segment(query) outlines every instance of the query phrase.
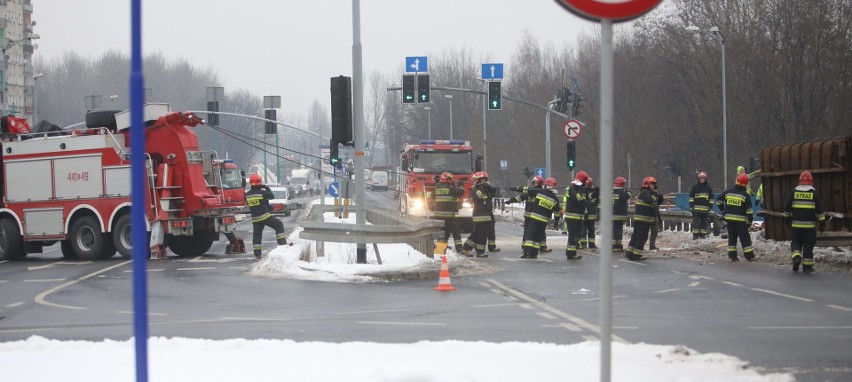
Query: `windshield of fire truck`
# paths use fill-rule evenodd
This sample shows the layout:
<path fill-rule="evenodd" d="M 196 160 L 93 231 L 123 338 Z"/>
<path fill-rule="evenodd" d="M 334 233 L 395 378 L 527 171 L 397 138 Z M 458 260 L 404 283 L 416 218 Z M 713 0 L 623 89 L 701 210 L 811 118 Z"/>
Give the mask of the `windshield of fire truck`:
<path fill-rule="evenodd" d="M 434 173 L 449 172 L 455 174 L 468 174 L 472 172 L 471 163 L 471 152 L 417 152 L 414 156 L 411 166 L 413 172 L 426 173 Z"/>
<path fill-rule="evenodd" d="M 243 187 L 242 182 L 243 179 L 238 169 L 221 169 L 221 175 L 223 187 L 225 189 L 235 189 Z"/>

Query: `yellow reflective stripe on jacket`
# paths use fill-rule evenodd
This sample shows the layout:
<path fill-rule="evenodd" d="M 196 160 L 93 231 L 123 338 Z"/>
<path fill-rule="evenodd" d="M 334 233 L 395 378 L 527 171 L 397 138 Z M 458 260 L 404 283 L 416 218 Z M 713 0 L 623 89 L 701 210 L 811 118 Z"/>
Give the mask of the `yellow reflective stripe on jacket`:
<path fill-rule="evenodd" d="M 805 229 L 811 229 L 816 228 L 816 222 L 812 221 L 798 221 L 794 220 L 793 222 L 792 220 L 792 228 Z"/>
<path fill-rule="evenodd" d="M 816 207 L 815 202 L 811 201 L 794 200 L 792 204 L 792 208 L 813 209 L 817 208 Z"/>
<path fill-rule="evenodd" d="M 549 216 L 545 216 L 537 213 L 531 213 L 529 217 L 532 219 L 534 219 L 545 223 L 550 221 L 550 217 Z"/>
<path fill-rule="evenodd" d="M 253 217 L 251 221 L 253 222 L 251 223 L 255 223 L 263 221 L 271 217 L 270 213 L 265 213 L 265 214 L 258 217 Z"/>

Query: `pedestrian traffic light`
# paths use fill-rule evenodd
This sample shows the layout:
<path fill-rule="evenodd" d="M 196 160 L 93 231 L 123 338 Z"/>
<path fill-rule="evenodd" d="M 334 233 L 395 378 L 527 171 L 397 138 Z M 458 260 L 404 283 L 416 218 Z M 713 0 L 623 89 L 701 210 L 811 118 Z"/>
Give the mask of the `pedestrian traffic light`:
<path fill-rule="evenodd" d="M 502 110 L 502 94 L 501 88 L 502 86 L 500 81 L 488 81 L 488 110 Z"/>
<path fill-rule="evenodd" d="M 427 74 L 417 75 L 417 103 L 427 103 L 431 102 L 430 92 L 431 92 L 430 80 L 430 76 Z"/>
<path fill-rule="evenodd" d="M 415 96 L 416 98 L 415 89 L 415 75 L 411 74 L 407 74 L 402 76 L 402 104 L 408 104 L 415 103 Z"/>
<path fill-rule="evenodd" d="M 216 126 L 219 125 L 219 113 L 208 113 L 208 119 L 207 124 Z M 207 111 L 212 112 L 219 112 L 219 102 L 215 100 L 213 101 L 207 101 Z"/>
<path fill-rule="evenodd" d="M 351 78 L 345 76 L 331 77 L 331 103 L 332 125 L 332 143 L 337 142 L 346 144 L 353 141 L 352 104 L 351 93 Z"/>
<path fill-rule="evenodd" d="M 573 108 L 573 116 L 577 116 L 581 114 L 582 114 L 582 110 L 581 110 L 584 103 L 585 98 L 581 96 L 577 93 L 575 96 Z"/>
<path fill-rule="evenodd" d="M 573 170 L 576 164 L 576 150 L 575 141 L 571 140 L 567 140 L 567 165 L 569 169 Z"/>
<path fill-rule="evenodd" d="M 265 124 L 265 134 L 273 135 L 277 133 L 277 123 L 266 121 Z M 266 109 L 264 114 L 266 119 L 272 121 L 277 121 L 277 111 L 274 109 Z"/>
<path fill-rule="evenodd" d="M 330 147 L 329 164 L 336 168 L 341 168 L 342 166 L 339 156 L 339 148 L 337 142 L 331 141 Z"/>

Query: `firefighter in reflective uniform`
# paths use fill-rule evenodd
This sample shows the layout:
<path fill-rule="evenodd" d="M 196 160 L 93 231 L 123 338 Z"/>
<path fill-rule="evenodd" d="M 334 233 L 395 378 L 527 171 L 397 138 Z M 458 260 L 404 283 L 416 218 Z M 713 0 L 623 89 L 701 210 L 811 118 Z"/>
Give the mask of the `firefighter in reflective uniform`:
<path fill-rule="evenodd" d="M 750 235 L 748 229 L 753 220 L 751 198 L 746 189 L 749 179 L 748 174 L 742 173 L 737 176 L 735 186 L 731 189 L 724 191 L 718 198 L 716 203 L 719 208 L 724 214 L 724 219 L 727 225 L 728 235 L 728 241 L 727 252 L 731 261 L 738 261 L 737 252 L 737 239 L 739 239 L 743 249 L 743 254 L 746 260 L 750 261 L 754 260 L 755 256 Z"/>
<path fill-rule="evenodd" d="M 599 200 L 599 187 L 593 187 L 593 179 L 588 177 L 585 184 L 586 199 L 583 223 L 578 244 L 578 248 L 583 248 L 596 249 L 595 234 L 595 225 L 598 216 Z"/>
<path fill-rule="evenodd" d="M 620 176 L 615 178 L 613 186 L 612 205 L 613 203 L 613 235 L 612 248 L 613 252 L 624 252 L 622 241 L 624 224 L 628 219 L 628 202 L 632 195 L 625 187 L 626 183 L 626 179 Z"/>
<path fill-rule="evenodd" d="M 634 229 L 625 254 L 626 257 L 631 260 L 643 260 L 647 258 L 643 255 L 643 248 L 649 236 L 649 232 L 652 224 L 656 224 L 656 201 L 652 194 L 652 189 L 656 184 L 656 178 L 649 176 L 643 180 L 643 184 L 637 199 L 634 210 L 633 225 Z"/>
<path fill-rule="evenodd" d="M 533 207 L 533 203 L 536 194 L 543 186 L 544 179 L 540 176 L 534 176 L 529 187 L 512 187 L 511 190 L 517 192 L 522 193 L 505 201 L 506 204 L 525 202 L 524 213 L 524 222 L 523 226 L 525 231 L 527 230 L 527 226 L 530 221 L 530 213 Z"/>
<path fill-rule="evenodd" d="M 693 240 L 701 238 L 706 238 L 709 233 L 709 216 L 714 198 L 714 194 L 712 188 L 707 181 L 707 173 L 703 171 L 698 173 L 698 182 L 692 188 L 690 192 L 689 207 L 692 214 L 692 231 Z"/>
<path fill-rule="evenodd" d="M 255 173 L 250 176 L 249 181 L 251 188 L 245 195 L 246 201 L 250 211 L 253 231 L 253 251 L 256 258 L 260 259 L 262 254 L 261 246 L 263 230 L 267 226 L 275 230 L 277 243 L 280 245 L 286 245 L 287 243 L 284 226 L 282 222 L 270 214 L 271 210 L 269 203 L 269 199 L 274 199 L 274 195 L 269 187 L 263 184 L 263 180 L 261 176 Z"/>
<path fill-rule="evenodd" d="M 529 217 L 529 222 L 525 227 L 522 246 L 523 250 L 523 254 L 520 258 L 529 259 L 536 259 L 546 236 L 546 228 L 554 213 L 560 211 L 560 206 L 556 196 L 553 190 L 557 184 L 555 178 L 547 178 L 544 182 L 544 188 L 539 189 L 535 196 L 531 201 L 533 204 Z"/>
<path fill-rule="evenodd" d="M 451 234 L 454 240 L 454 247 L 457 252 L 461 252 L 462 248 L 462 243 L 459 223 L 458 219 L 459 199 L 464 193 L 464 189 L 455 185 L 452 174 L 448 172 L 443 172 L 440 176 L 439 182 L 435 186 L 433 193 L 434 205 L 434 218 L 445 221 L 443 242 L 447 242 Z"/>
<path fill-rule="evenodd" d="M 584 189 L 584 185 L 588 177 L 586 171 L 579 171 L 576 175 L 574 180 L 566 188 L 563 197 L 563 220 L 568 232 L 568 242 L 566 248 L 566 256 L 569 260 L 583 258 L 577 252 L 578 244 L 583 226 L 583 218 L 586 207 L 586 194 Z"/>
<path fill-rule="evenodd" d="M 813 177 L 809 171 L 803 171 L 799 178 L 799 184 L 789 198 L 785 208 L 786 215 L 791 221 L 793 235 L 791 243 L 793 271 L 798 272 L 801 263 L 803 272 L 814 272 L 813 248 L 816 242 L 816 236 L 818 225 L 822 225 L 825 220 L 825 216 L 819 199 L 813 186 Z"/>
<path fill-rule="evenodd" d="M 488 257 L 485 253 L 489 233 L 493 226 L 493 197 L 495 193 L 494 189 L 488 182 L 488 175 L 483 170 L 472 174 L 472 179 L 475 183 L 471 191 L 471 198 L 473 206 L 472 216 L 473 224 L 473 230 L 471 234 L 464 243 L 462 250 L 464 256 L 471 257 L 472 255 L 470 251 L 475 249 L 476 256 L 481 258 Z"/>
<path fill-rule="evenodd" d="M 664 202 L 664 196 L 659 191 L 656 183 L 651 183 L 651 194 L 654 206 L 654 221 L 650 227 L 650 231 L 649 250 L 658 250 L 655 244 L 657 236 L 662 229 L 662 222 L 659 208 Z"/>

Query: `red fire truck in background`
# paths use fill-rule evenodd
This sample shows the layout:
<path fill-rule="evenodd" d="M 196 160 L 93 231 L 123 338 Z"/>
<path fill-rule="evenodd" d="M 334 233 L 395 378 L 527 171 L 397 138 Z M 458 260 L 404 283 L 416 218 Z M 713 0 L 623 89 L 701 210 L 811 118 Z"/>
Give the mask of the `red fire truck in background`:
<path fill-rule="evenodd" d="M 473 185 L 471 175 L 482 167 L 479 158 L 474 158 L 470 142 L 461 140 L 421 140 L 419 144 L 407 144 L 401 152 L 401 167 L 399 172 L 398 187 L 400 206 L 400 212 L 404 215 L 427 217 L 433 217 L 433 201 L 429 198 L 441 173 L 448 172 L 454 175 L 454 179 L 465 191 L 460 208 L 459 213 L 462 220 L 462 227 L 468 230 L 472 227 L 472 206 L 469 201 L 470 191 Z"/>
<path fill-rule="evenodd" d="M 0 259 L 14 259 L 41 252 L 43 246 L 60 241 L 62 255 L 67 258 L 92 259 L 110 258 L 117 252 L 124 257 L 131 257 L 130 212 L 130 112 L 96 111 L 86 114 L 86 129 L 68 132 L 28 133 L 30 129 L 12 128 L 12 123 L 4 123 L 0 172 Z M 200 151 L 196 133 L 191 129 L 204 121 L 192 113 L 172 112 L 167 104 L 147 104 L 145 108 L 146 202 L 143 206 L 147 217 L 147 230 L 151 235 L 151 255 L 164 258 L 166 246 L 179 256 L 195 256 L 205 253 L 223 232 L 230 239 L 229 252 L 245 252 L 243 240 L 236 235 L 235 212 L 246 205 L 241 177 L 235 165 L 219 160 L 215 151 Z"/>

